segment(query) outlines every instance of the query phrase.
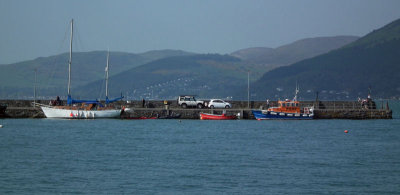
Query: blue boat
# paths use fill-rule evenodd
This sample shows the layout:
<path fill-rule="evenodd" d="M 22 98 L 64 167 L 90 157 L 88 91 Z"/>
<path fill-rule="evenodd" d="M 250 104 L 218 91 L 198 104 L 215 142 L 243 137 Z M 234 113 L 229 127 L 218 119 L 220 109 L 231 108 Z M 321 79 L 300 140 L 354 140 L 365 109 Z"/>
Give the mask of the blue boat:
<path fill-rule="evenodd" d="M 314 115 L 313 113 L 306 114 L 304 113 L 293 113 L 277 112 L 265 110 L 252 110 L 252 112 L 254 116 L 257 120 L 279 119 L 295 119 L 300 120 L 309 119 L 313 119 Z"/>

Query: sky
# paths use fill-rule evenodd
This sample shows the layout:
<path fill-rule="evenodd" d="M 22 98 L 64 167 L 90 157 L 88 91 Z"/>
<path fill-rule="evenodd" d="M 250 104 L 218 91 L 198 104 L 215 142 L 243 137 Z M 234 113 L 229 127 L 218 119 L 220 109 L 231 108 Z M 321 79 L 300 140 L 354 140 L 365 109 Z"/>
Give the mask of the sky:
<path fill-rule="evenodd" d="M 275 48 L 305 38 L 328 36 L 347 35 L 363 36 L 372 31 L 400 18 L 400 0 L 394 0 L 33 0 L 0 0 L 0 64 L 7 64 L 60 54 L 68 51 L 69 43 L 69 21 L 74 18 L 74 51 L 86 51 L 105 50 L 140 53 L 152 50 L 175 49 L 198 53 L 211 53 L 228 54 L 241 49 L 252 47 L 268 47 Z"/>

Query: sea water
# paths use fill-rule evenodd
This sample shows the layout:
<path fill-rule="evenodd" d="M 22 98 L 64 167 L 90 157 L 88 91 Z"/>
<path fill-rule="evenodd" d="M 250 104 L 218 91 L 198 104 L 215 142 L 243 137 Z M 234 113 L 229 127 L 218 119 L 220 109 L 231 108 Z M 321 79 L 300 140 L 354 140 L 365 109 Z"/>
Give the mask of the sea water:
<path fill-rule="evenodd" d="M 326 194 L 400 194 L 400 119 L 395 115 L 395 120 L 347 120 L 271 121 L 242 120 L 228 121 L 174 120 L 65 120 L 43 119 L 0 119 L 3 128 L 0 128 L 0 194 L 10 193 L 15 194 Z"/>

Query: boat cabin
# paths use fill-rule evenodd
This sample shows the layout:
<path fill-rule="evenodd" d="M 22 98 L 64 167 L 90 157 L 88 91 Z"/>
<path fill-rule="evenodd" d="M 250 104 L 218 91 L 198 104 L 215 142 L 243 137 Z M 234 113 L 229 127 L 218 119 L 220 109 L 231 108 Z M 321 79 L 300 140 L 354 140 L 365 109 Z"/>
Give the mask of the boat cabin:
<path fill-rule="evenodd" d="M 272 107 L 268 108 L 268 111 L 278 112 L 291 113 L 300 113 L 300 106 L 298 101 L 294 101 L 287 100 L 283 101 L 278 101 L 278 107 Z"/>

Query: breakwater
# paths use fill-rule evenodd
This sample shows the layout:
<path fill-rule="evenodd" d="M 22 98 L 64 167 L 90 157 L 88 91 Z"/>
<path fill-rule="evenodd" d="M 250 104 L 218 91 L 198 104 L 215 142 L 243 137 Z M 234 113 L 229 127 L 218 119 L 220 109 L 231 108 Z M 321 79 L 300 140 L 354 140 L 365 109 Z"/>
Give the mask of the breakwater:
<path fill-rule="evenodd" d="M 247 101 L 229 101 L 232 105 L 232 109 L 211 109 L 207 108 L 199 109 L 194 108 L 184 109 L 180 108 L 175 100 L 169 100 L 166 105 L 164 101 L 146 101 L 144 106 L 142 101 L 121 101 L 113 103 L 113 106 L 120 108 L 124 107 L 129 109 L 121 115 L 121 118 L 154 117 L 176 116 L 180 116 L 181 119 L 199 119 L 200 112 L 208 113 L 221 114 L 225 110 L 228 115 L 239 115 L 241 119 L 255 119 L 251 112 L 252 109 L 259 109 L 266 108 L 267 106 L 265 101 L 252 101 L 248 103 Z M 380 105 L 372 107 L 368 107 L 356 101 L 302 101 L 300 105 L 301 107 L 308 106 L 314 106 L 315 109 L 314 114 L 314 119 L 392 119 L 392 112 L 388 104 L 384 102 L 380 102 Z M 12 118 L 43 118 L 45 117 L 42 111 L 39 107 L 34 107 L 31 100 L 0 100 L 0 103 L 8 106 L 3 117 Z M 37 103 L 44 104 L 49 104 L 50 100 L 38 100 Z M 276 106 L 277 102 L 271 100 L 269 106 Z"/>

